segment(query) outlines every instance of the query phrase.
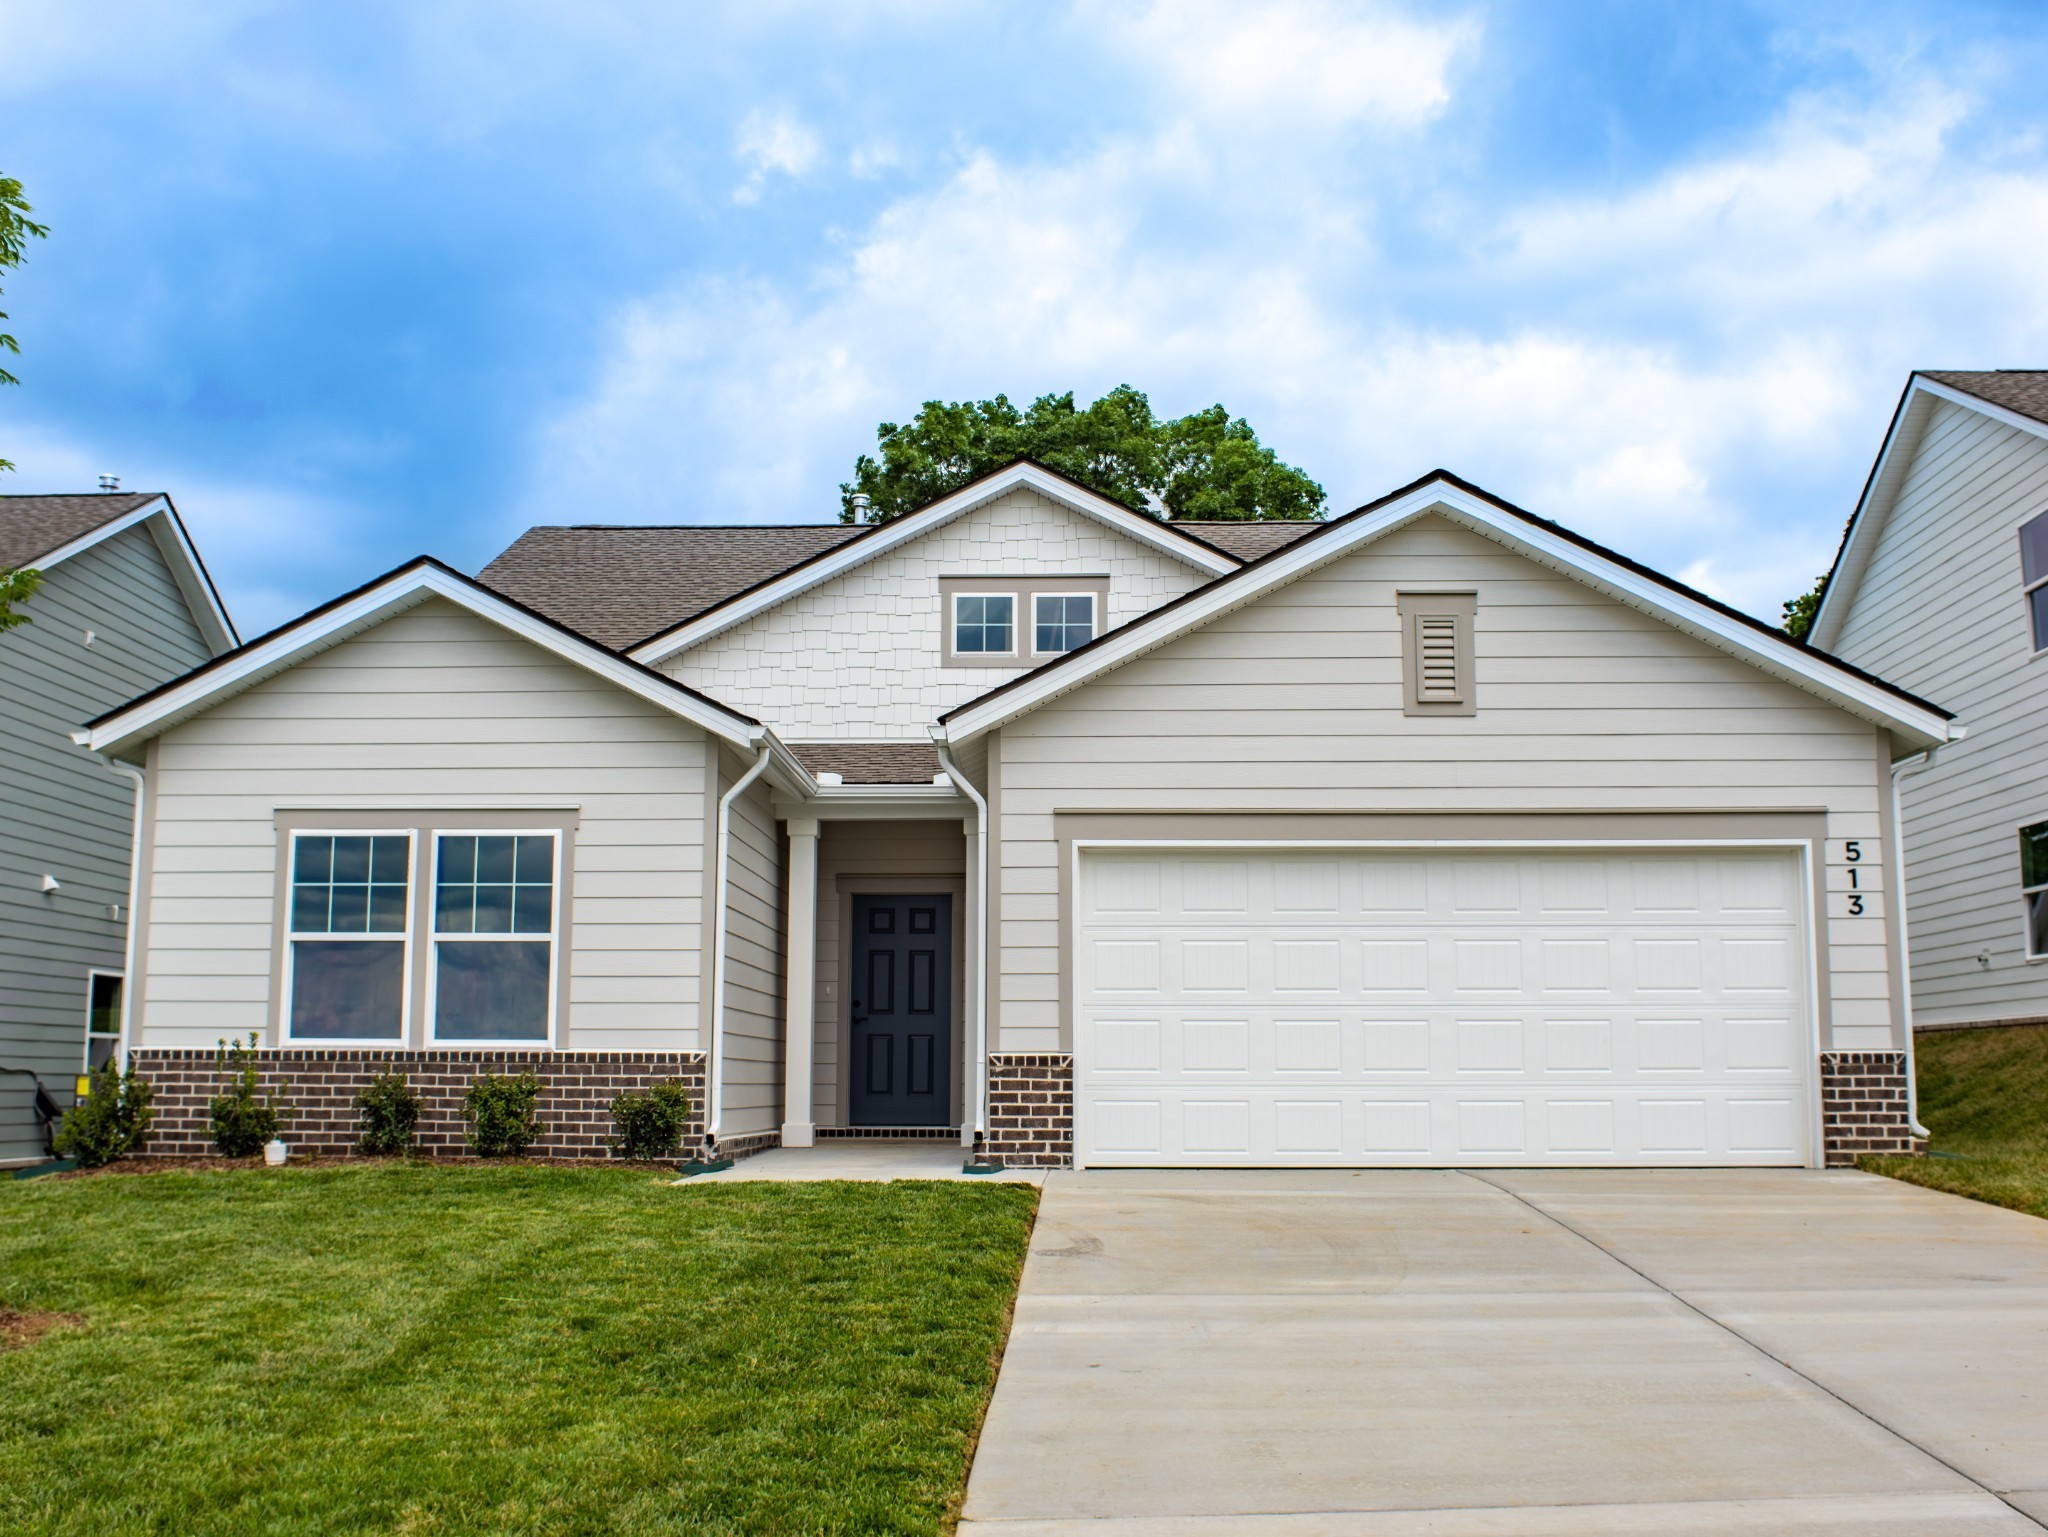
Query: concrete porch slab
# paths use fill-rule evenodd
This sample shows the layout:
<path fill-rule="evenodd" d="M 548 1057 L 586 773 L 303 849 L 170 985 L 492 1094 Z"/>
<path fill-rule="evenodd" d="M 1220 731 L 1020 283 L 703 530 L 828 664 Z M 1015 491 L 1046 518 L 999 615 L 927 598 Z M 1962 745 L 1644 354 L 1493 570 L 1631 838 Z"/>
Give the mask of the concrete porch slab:
<path fill-rule="evenodd" d="M 925 1140 L 865 1140 L 829 1139 L 809 1148 L 774 1148 L 736 1162 L 731 1169 L 674 1181 L 679 1185 L 763 1181 L 888 1181 L 908 1179 L 1042 1184 L 1046 1170 L 1006 1170 L 996 1174 L 970 1175 L 963 1172 L 966 1150 L 956 1142 Z"/>

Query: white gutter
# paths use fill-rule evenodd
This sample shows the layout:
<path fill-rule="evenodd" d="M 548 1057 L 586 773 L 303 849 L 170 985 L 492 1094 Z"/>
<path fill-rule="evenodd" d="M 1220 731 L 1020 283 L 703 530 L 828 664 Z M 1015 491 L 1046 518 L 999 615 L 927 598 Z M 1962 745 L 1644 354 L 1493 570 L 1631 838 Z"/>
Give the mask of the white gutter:
<path fill-rule="evenodd" d="M 976 807 L 976 914 L 970 968 L 969 998 L 974 1046 L 971 1117 L 975 1148 L 984 1144 L 986 1129 L 987 1079 L 987 1039 L 986 1014 L 989 869 L 988 808 L 986 800 L 953 761 L 945 743 L 936 744 L 938 763 L 958 790 Z"/>
<path fill-rule="evenodd" d="M 1893 855 L 1893 899 L 1896 906 L 1901 957 L 1902 1005 L 1910 1135 L 1920 1139 L 1929 1139 L 1932 1133 L 1919 1121 L 1911 967 L 1905 875 L 1904 833 L 1901 780 L 1930 768 L 1940 744 L 1892 766 L 1890 787 Z M 1965 734 L 1962 727 L 1951 727 L 1952 738 L 1959 739 Z"/>
<path fill-rule="evenodd" d="M 735 801 L 768 769 L 775 749 L 772 740 L 762 740 L 757 761 L 719 800 L 716 866 L 711 1026 L 707 1047 L 706 1076 L 706 1158 L 715 1157 L 718 1136 L 722 1128 L 722 1074 L 728 934 L 731 811 Z"/>

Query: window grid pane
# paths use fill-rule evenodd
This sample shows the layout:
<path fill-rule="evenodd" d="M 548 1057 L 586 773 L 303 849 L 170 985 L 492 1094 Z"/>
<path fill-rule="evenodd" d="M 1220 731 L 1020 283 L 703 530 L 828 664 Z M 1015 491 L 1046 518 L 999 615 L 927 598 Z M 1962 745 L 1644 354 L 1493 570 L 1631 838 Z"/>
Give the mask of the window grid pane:
<path fill-rule="evenodd" d="M 410 841 L 402 835 L 298 835 L 293 840 L 292 932 L 307 934 L 402 934 L 406 925 Z"/>
<path fill-rule="evenodd" d="M 1034 601 L 1035 649 L 1041 653 L 1064 653 L 1092 640 L 1094 625 L 1094 597 L 1088 594 L 1038 595 Z"/>
<path fill-rule="evenodd" d="M 2028 597 L 2033 649 L 2037 651 L 2048 650 L 2048 584 L 2030 591 Z"/>
<path fill-rule="evenodd" d="M 543 835 L 484 835 L 441 838 L 436 898 L 436 932 L 445 935 L 549 934 L 552 930 L 554 838 Z"/>
<path fill-rule="evenodd" d="M 956 598 L 954 651 L 959 654 L 1007 653 L 1013 650 L 1014 597 L 1004 595 L 961 595 Z"/>
<path fill-rule="evenodd" d="M 2048 576 L 2048 513 L 2041 513 L 2020 526 L 2019 535 L 2022 557 L 2024 584 L 2030 587 Z"/>
<path fill-rule="evenodd" d="M 2028 890 L 2048 886 L 2048 821 L 2023 827 L 2019 832 L 2023 888 Z"/>

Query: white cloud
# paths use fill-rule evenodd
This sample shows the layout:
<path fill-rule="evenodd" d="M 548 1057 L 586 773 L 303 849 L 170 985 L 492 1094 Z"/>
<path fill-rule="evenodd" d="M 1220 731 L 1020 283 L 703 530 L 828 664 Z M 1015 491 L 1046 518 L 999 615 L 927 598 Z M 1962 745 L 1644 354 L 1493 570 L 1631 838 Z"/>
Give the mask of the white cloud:
<path fill-rule="evenodd" d="M 732 195 L 737 204 L 757 201 L 769 176 L 804 177 L 820 163 L 824 149 L 816 133 L 787 109 L 756 109 L 743 120 L 735 138 L 735 155 L 747 170 L 747 177 Z"/>

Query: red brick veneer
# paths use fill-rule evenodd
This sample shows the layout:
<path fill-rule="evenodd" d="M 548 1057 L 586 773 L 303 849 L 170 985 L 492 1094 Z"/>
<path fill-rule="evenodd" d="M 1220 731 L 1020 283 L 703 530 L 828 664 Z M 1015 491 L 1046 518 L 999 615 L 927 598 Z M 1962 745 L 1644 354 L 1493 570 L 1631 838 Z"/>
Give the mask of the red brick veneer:
<path fill-rule="evenodd" d="M 1073 1057 L 1069 1054 L 992 1054 L 989 1059 L 987 1151 L 1010 1167 L 1071 1167 L 1073 1162 L 1072 1115 Z"/>
<path fill-rule="evenodd" d="M 423 1102 L 414 1144 L 415 1151 L 436 1157 L 468 1154 L 460 1103 L 470 1082 L 480 1074 L 509 1075 L 531 1072 L 543 1085 L 537 1112 L 547 1131 L 528 1153 L 535 1157 L 604 1159 L 612 1155 L 603 1139 L 613 1129 L 608 1104 L 617 1094 L 678 1078 L 690 1089 L 692 1116 L 683 1156 L 693 1156 L 702 1149 L 705 1057 L 702 1052 L 523 1052 L 485 1049 L 403 1050 L 302 1048 L 255 1052 L 261 1093 L 277 1088 L 294 1110 L 280 1135 L 296 1151 L 336 1154 L 354 1152 L 359 1124 L 353 1096 L 376 1075 L 403 1071 Z M 155 1089 L 155 1120 L 142 1152 L 151 1156 L 205 1155 L 215 1152 L 208 1130 L 208 1102 L 226 1087 L 211 1050 L 142 1049 L 132 1053 L 134 1067 Z"/>
<path fill-rule="evenodd" d="M 1852 1166 L 1860 1154 L 1917 1154 L 1926 1152 L 1926 1143 L 1912 1137 L 1905 1052 L 1893 1050 L 1822 1052 L 1821 1077 L 1824 1160 L 1828 1167 Z"/>

